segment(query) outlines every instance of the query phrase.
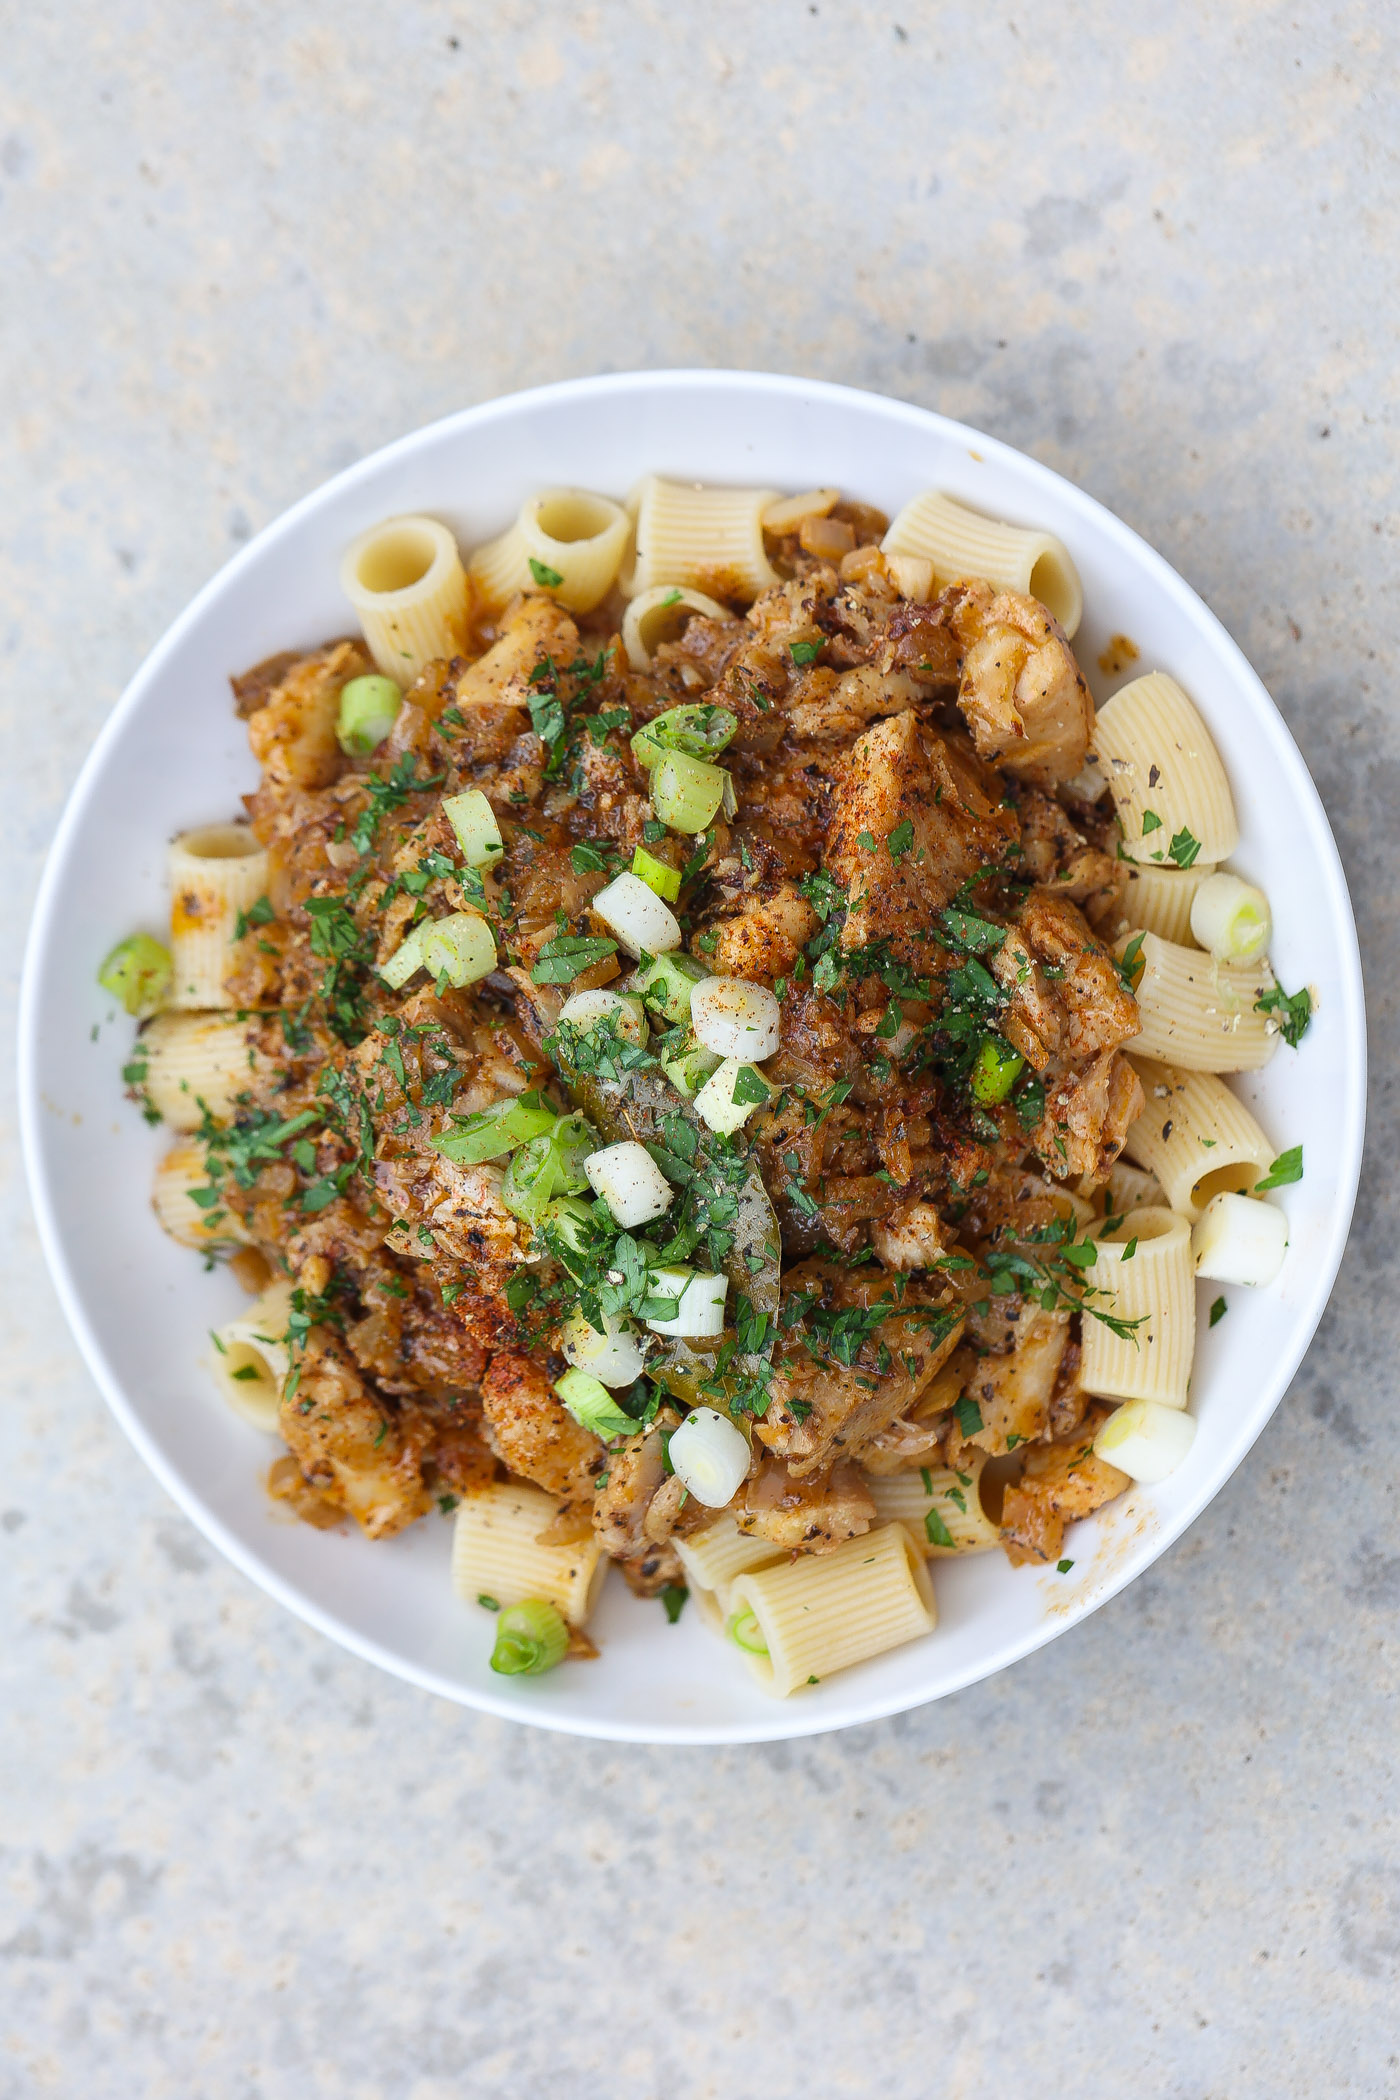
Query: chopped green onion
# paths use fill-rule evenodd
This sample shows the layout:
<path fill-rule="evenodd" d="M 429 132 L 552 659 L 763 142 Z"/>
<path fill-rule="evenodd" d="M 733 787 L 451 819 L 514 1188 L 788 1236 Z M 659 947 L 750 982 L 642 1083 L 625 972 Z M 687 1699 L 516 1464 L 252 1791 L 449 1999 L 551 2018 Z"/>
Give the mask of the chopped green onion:
<path fill-rule="evenodd" d="M 502 1188 L 502 1199 L 507 1208 L 534 1226 L 542 1223 L 555 1196 L 562 1194 L 579 1194 L 590 1185 L 582 1164 L 597 1148 L 596 1136 L 582 1116 L 576 1114 L 559 1118 L 550 1134 L 534 1137 L 513 1154 Z"/>
<path fill-rule="evenodd" d="M 668 903 L 676 901 L 681 890 L 680 871 L 667 863 L 656 858 L 639 845 L 635 848 L 631 871 Z"/>
<path fill-rule="evenodd" d="M 598 1237 L 598 1229 L 588 1204 L 574 1196 L 555 1198 L 549 1204 L 542 1222 L 547 1239 L 564 1264 L 573 1270 L 577 1263 L 586 1266 L 588 1257 Z"/>
<path fill-rule="evenodd" d="M 1024 1068 L 1024 1059 L 999 1037 L 988 1034 L 982 1041 L 972 1068 L 969 1088 L 973 1098 L 983 1105 L 992 1105 L 1005 1101 Z"/>
<path fill-rule="evenodd" d="M 420 953 L 422 964 L 435 981 L 445 977 L 451 986 L 460 988 L 484 978 L 496 967 L 497 953 L 494 939 L 486 920 L 478 913 L 454 913 L 442 919 L 424 923 L 420 931 Z"/>
<path fill-rule="evenodd" d="M 337 741 L 344 752 L 351 757 L 367 757 L 389 736 L 402 705 L 402 692 L 394 681 L 382 675 L 367 675 L 349 681 L 340 692 L 336 732 Z"/>
<path fill-rule="evenodd" d="M 535 1091 L 513 1100 L 499 1102 L 471 1116 L 454 1129 L 433 1137 L 433 1148 L 455 1164 L 466 1165 L 502 1157 L 535 1138 L 551 1133 L 559 1118 Z"/>
<path fill-rule="evenodd" d="M 678 753 L 700 759 L 718 755 L 732 739 L 738 728 L 738 717 L 725 707 L 707 703 L 691 703 L 669 709 L 644 726 L 631 739 L 633 754 L 644 770 L 651 771 L 667 753 Z"/>
<path fill-rule="evenodd" d="M 632 1434 L 640 1427 L 639 1423 L 620 1408 L 606 1386 L 589 1372 L 573 1366 L 554 1383 L 554 1392 L 569 1413 L 582 1427 L 603 1438 Z"/>
<path fill-rule="evenodd" d="M 658 956 L 632 978 L 633 987 L 646 1004 L 673 1025 L 689 1021 L 693 988 L 711 973 L 705 964 L 683 953 L 673 951 Z"/>
<path fill-rule="evenodd" d="M 752 1609 L 735 1612 L 728 1621 L 726 1630 L 729 1638 L 745 1653 L 760 1656 L 768 1656 L 769 1650 L 756 1614 Z"/>
<path fill-rule="evenodd" d="M 651 779 L 652 802 L 660 819 L 673 829 L 693 836 L 705 831 L 719 812 L 733 786 L 725 770 L 683 753 L 672 752 L 665 755 L 656 766 Z"/>
<path fill-rule="evenodd" d="M 565 1622 L 554 1605 L 539 1599 L 528 1599 L 501 1612 L 490 1662 L 491 1669 L 500 1674 L 540 1674 L 556 1666 L 567 1652 L 569 1636 Z"/>
<path fill-rule="evenodd" d="M 452 827 L 468 866 L 478 868 L 494 865 L 504 853 L 504 846 L 496 816 L 485 794 L 475 788 L 443 799 L 442 810 Z"/>
<path fill-rule="evenodd" d="M 399 990 L 417 970 L 423 966 L 422 941 L 426 926 L 426 922 L 412 930 L 389 959 L 378 971 L 379 976 L 394 990 Z"/>
<path fill-rule="evenodd" d="M 148 934 L 135 934 L 118 943 L 104 959 L 97 974 L 99 985 L 120 1001 L 129 1014 L 143 1016 L 156 1010 L 167 992 L 171 978 L 172 960 L 167 948 Z"/>
<path fill-rule="evenodd" d="M 719 1066 L 721 1061 L 716 1054 L 704 1048 L 692 1036 L 674 1056 L 662 1059 L 662 1070 L 671 1083 L 688 1100 L 692 1099 Z"/>

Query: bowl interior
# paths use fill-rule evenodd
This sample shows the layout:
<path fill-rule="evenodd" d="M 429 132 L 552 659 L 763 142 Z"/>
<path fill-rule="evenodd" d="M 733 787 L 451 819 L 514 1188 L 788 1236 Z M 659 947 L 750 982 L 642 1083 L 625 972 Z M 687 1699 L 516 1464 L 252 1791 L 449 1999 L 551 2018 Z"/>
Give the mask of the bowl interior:
<path fill-rule="evenodd" d="M 879 397 L 807 382 L 739 374 L 677 372 L 568 383 L 468 411 L 391 446 L 315 493 L 244 549 L 192 604 L 137 675 L 87 761 L 50 856 L 30 944 L 22 1016 L 22 1110 L 36 1209 L 65 1307 L 96 1378 L 139 1449 L 210 1539 L 289 1607 L 368 1658 L 450 1698 L 544 1725 L 615 1738 L 688 1741 L 779 1738 L 852 1723 L 916 1705 L 983 1676 L 1063 1630 L 1147 1565 L 1217 1491 L 1270 1416 L 1317 1324 L 1341 1256 L 1360 1163 L 1365 1039 L 1355 935 L 1337 855 L 1317 794 L 1278 714 L 1238 650 L 1182 580 L 1118 520 L 1047 469 L 960 425 Z M 202 1368 L 210 1330 L 244 1301 L 236 1283 L 164 1238 L 148 1205 L 151 1170 L 164 1142 L 122 1098 L 119 1071 L 132 1027 L 95 985 L 95 968 L 113 939 L 136 926 L 159 931 L 165 921 L 164 846 L 176 830 L 234 815 L 257 774 L 230 703 L 228 676 L 283 648 L 315 644 L 353 626 L 335 579 L 345 543 L 382 517 L 412 510 L 440 515 L 468 545 L 502 528 L 527 493 L 562 482 L 622 495 L 642 472 L 794 490 L 832 483 L 891 512 L 920 489 L 936 485 L 1000 517 L 1049 527 L 1067 543 L 1083 577 L 1086 611 L 1075 649 L 1099 702 L 1132 672 L 1106 677 L 1097 661 L 1114 633 L 1132 638 L 1140 669 L 1167 669 L 1194 695 L 1217 739 L 1235 788 L 1243 832 L 1235 864 L 1271 893 L 1280 979 L 1314 986 L 1319 1013 L 1306 1042 L 1239 1087 L 1280 1149 L 1303 1143 L 1307 1177 L 1283 1193 L 1292 1248 L 1280 1282 L 1266 1292 L 1228 1291 L 1229 1317 L 1200 1336 L 1192 1395 L 1200 1430 L 1187 1463 L 1161 1488 L 1136 1491 L 1070 1533 L 1070 1574 L 1015 1572 L 997 1555 L 934 1565 L 939 1631 L 787 1702 L 771 1701 L 690 1608 L 674 1628 L 612 1577 L 598 1622 L 602 1659 L 528 1682 L 491 1677 L 489 1615 L 457 1601 L 448 1582 L 449 1524 L 434 1517 L 387 1545 L 311 1530 L 275 1517 L 261 1484 L 274 1447 L 227 1411 Z"/>

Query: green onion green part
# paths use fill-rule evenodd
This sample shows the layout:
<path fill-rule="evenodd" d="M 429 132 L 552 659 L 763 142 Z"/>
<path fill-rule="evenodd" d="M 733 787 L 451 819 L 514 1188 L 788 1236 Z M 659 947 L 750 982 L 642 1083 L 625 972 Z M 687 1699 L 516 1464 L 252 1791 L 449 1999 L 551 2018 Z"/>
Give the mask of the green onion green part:
<path fill-rule="evenodd" d="M 552 1604 L 540 1599 L 529 1599 L 501 1611 L 489 1667 L 498 1674 L 515 1675 L 541 1674 L 554 1667 L 563 1659 L 568 1647 L 568 1631 L 562 1616 Z"/>
<path fill-rule="evenodd" d="M 367 675 L 349 681 L 341 690 L 336 731 L 337 740 L 342 750 L 350 757 L 367 757 L 389 736 L 402 705 L 402 692 L 394 681 L 382 675 Z"/>
<path fill-rule="evenodd" d="M 135 934 L 118 943 L 108 954 L 98 970 L 97 979 L 102 988 L 118 999 L 128 1013 L 134 1016 L 148 1015 L 159 1007 L 169 987 L 172 965 L 169 950 L 150 935 Z"/>

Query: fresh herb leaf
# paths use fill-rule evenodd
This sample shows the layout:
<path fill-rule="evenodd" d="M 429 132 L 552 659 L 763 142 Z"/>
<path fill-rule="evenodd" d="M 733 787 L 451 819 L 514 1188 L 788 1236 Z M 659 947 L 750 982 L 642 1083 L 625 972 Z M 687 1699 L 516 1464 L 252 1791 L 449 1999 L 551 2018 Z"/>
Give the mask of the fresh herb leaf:
<path fill-rule="evenodd" d="M 1277 1017 L 1279 1031 L 1287 1045 L 1296 1048 L 1309 1028 L 1313 1012 L 1311 995 L 1306 986 L 1291 996 L 1287 994 L 1276 984 L 1262 994 L 1254 1003 L 1254 1011 Z"/>
<path fill-rule="evenodd" d="M 531 971 L 532 982 L 539 984 L 565 984 L 617 952 L 617 943 L 609 938 L 561 935 L 544 944 Z"/>
<path fill-rule="evenodd" d="M 1172 837 L 1168 850 L 1170 859 L 1181 869 L 1187 869 L 1193 865 L 1201 851 L 1200 842 L 1184 827 Z"/>
<path fill-rule="evenodd" d="M 684 1585 L 669 1583 L 661 1590 L 660 1596 L 669 1624 L 674 1625 L 678 1622 L 688 1598 L 689 1591 Z"/>
<path fill-rule="evenodd" d="M 817 660 L 824 643 L 819 640 L 815 641 L 792 643 L 789 648 L 790 657 L 794 664 L 801 666 L 809 665 Z"/>
<path fill-rule="evenodd" d="M 1125 992 L 1133 995 L 1141 970 L 1141 960 L 1144 937 L 1143 932 L 1137 932 L 1132 938 L 1115 965 L 1120 982 Z"/>
<path fill-rule="evenodd" d="M 1212 1328 L 1224 1317 L 1228 1310 L 1227 1302 L 1222 1295 L 1217 1297 L 1210 1307 L 1209 1316 L 1209 1326 Z"/>
<path fill-rule="evenodd" d="M 1145 837 L 1162 828 L 1162 820 L 1156 813 L 1149 809 L 1144 811 L 1142 821 L 1142 836 Z"/>
<path fill-rule="evenodd" d="M 531 574 L 536 584 L 542 587 L 558 588 L 563 582 L 563 574 L 533 556 L 528 558 Z"/>
<path fill-rule="evenodd" d="M 1259 1192 L 1299 1182 L 1303 1179 L 1303 1147 L 1299 1145 L 1285 1151 L 1272 1162 L 1268 1175 L 1255 1184 L 1255 1191 Z"/>
<path fill-rule="evenodd" d="M 925 1513 L 924 1526 L 927 1538 L 931 1544 L 946 1549 L 953 1549 L 955 1542 L 943 1518 L 935 1508 L 931 1508 Z"/>

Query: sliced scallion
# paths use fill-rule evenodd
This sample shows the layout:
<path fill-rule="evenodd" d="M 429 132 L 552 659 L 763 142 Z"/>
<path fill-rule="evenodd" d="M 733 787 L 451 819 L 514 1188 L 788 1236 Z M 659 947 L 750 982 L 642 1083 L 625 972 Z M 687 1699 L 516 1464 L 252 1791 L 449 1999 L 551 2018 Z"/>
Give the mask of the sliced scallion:
<path fill-rule="evenodd" d="M 541 1599 L 527 1599 L 500 1612 L 490 1668 L 501 1675 L 540 1674 L 556 1666 L 567 1652 L 569 1635 L 565 1622 L 555 1606 Z"/>

